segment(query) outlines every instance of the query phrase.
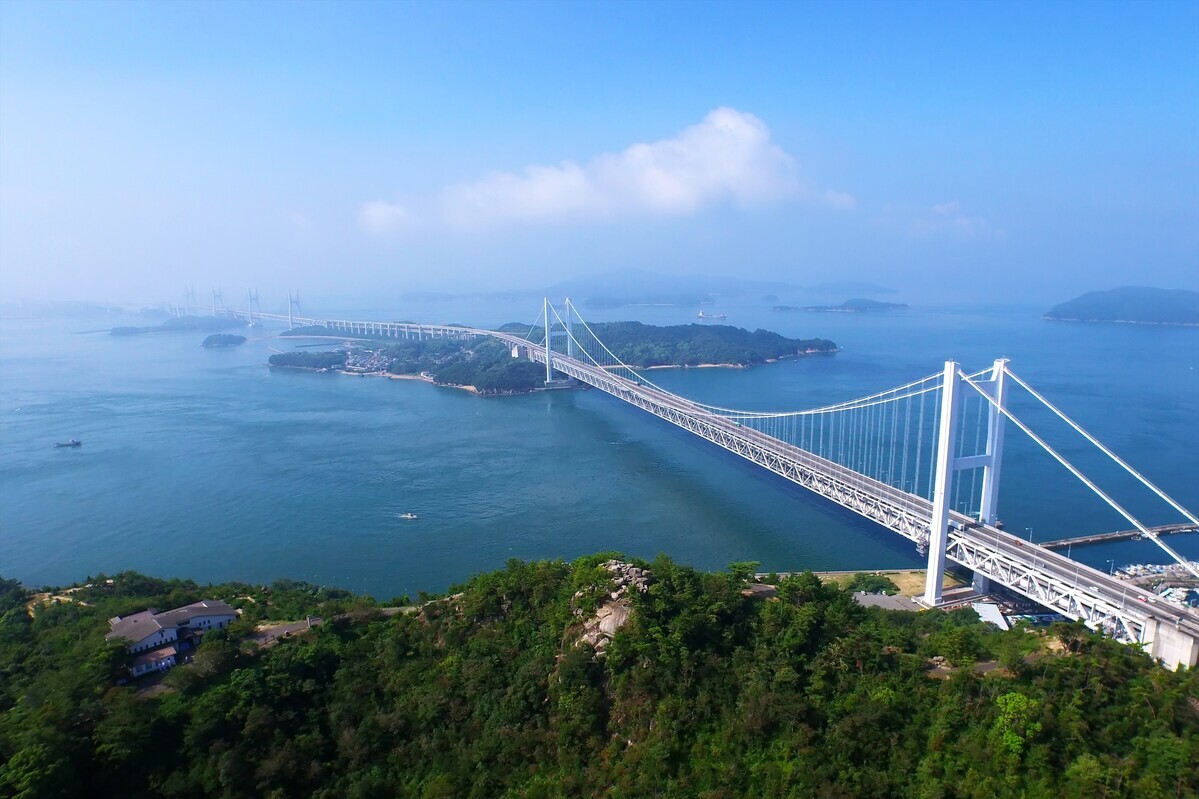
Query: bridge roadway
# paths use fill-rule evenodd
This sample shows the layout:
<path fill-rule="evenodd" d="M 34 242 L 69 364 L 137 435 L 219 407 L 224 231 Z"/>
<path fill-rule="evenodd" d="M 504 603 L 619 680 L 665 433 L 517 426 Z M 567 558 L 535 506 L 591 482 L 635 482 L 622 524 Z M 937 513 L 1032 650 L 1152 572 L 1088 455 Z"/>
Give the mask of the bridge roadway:
<path fill-rule="evenodd" d="M 1082 621 L 1123 641 L 1140 643 L 1149 654 L 1170 667 L 1195 666 L 1199 657 L 1199 616 L 1107 574 L 961 514 L 952 511 L 946 557 L 1066 617 Z M 932 503 L 719 415 L 688 400 L 556 352 L 552 355 L 554 369 L 655 415 L 837 503 L 921 545 L 928 545 Z M 328 327 L 343 332 L 405 337 L 415 334 L 437 337 L 489 336 L 521 350 L 528 359 L 545 364 L 546 348 L 515 335 L 477 328 L 403 323 L 340 322 L 306 317 L 256 314 L 262 318 Z M 247 319 L 246 311 L 226 314 Z"/>

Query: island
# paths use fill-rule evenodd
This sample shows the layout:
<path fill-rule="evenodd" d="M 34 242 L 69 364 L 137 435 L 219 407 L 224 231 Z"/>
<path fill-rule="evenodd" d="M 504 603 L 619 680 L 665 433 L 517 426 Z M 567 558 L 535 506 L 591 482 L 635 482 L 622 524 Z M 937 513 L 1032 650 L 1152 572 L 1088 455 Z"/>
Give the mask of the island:
<path fill-rule="evenodd" d="M 526 360 L 512 358 L 510 349 L 497 339 L 482 337 L 463 339 L 396 339 L 366 335 L 335 350 L 284 352 L 269 357 L 270 367 L 340 372 L 357 375 L 382 375 L 423 379 L 438 385 L 466 388 L 482 395 L 491 396 L 523 393 L 545 387 L 545 366 Z M 725 325 L 679 325 L 662 327 L 633 322 L 609 322 L 590 325 L 593 331 L 624 363 L 637 368 L 704 366 L 744 367 L 786 359 L 837 353 L 837 344 L 825 338 L 794 339 L 761 329 L 753 331 Z M 544 340 L 544 330 L 515 322 L 497 329 L 537 341 Z M 318 338 L 328 336 L 334 332 L 322 327 L 306 327 L 301 335 Z"/>
<path fill-rule="evenodd" d="M 377 344 L 354 344 L 332 351 L 298 351 L 273 354 L 268 360 L 270 367 L 300 369 L 322 372 L 334 371 L 351 375 L 377 375 L 423 379 L 438 385 L 469 389 L 475 393 L 488 396 L 524 393 L 544 386 L 545 374 L 544 366 L 525 360 L 513 359 L 507 346 L 495 339 L 477 338 L 462 340 L 438 339 L 408 340 L 380 339 Z"/>
<path fill-rule="evenodd" d="M 339 368 L 345 364 L 347 357 L 347 352 L 339 350 L 318 352 L 304 351 L 297 351 L 272 354 L 267 360 L 270 367 L 301 369 L 315 371 L 326 371 Z"/>
<path fill-rule="evenodd" d="M 858 590 L 808 572 L 757 577 L 752 561 L 707 573 L 661 556 L 648 561 L 609 552 L 574 560 L 508 561 L 504 569 L 472 576 L 444 593 L 383 599 L 296 581 L 209 584 L 123 572 L 36 591 L 0 577 L 0 794 L 27 797 L 651 797 L 1166 797 L 1199 796 L 1199 712 L 1194 671 L 1166 672 L 1138 649 L 1104 638 L 1079 623 L 1000 630 L 970 610 L 908 612 L 867 606 Z M 237 617 L 190 635 L 168 668 L 162 647 L 131 654 L 113 624 L 153 608 L 177 615 L 199 608 Z M 161 661 L 164 671 L 133 678 L 131 665 Z"/>
<path fill-rule="evenodd" d="M 245 343 L 247 340 L 245 336 L 230 334 L 213 334 L 204 339 L 202 346 L 206 348 L 227 348 L 239 346 Z"/>
<path fill-rule="evenodd" d="M 1050 320 L 1175 325 L 1199 325 L 1199 292 L 1179 289 L 1166 289 L 1146 287 L 1123 287 L 1110 290 L 1090 292 L 1055 306 L 1042 317 Z"/>
<path fill-rule="evenodd" d="M 109 331 L 112 336 L 132 336 L 150 334 L 194 332 L 212 332 L 245 327 L 246 323 L 240 319 L 229 317 L 203 316 L 182 316 L 168 318 L 159 325 L 151 326 L 126 326 L 114 327 Z"/>
<path fill-rule="evenodd" d="M 907 304 L 886 302 L 863 298 L 854 298 L 837 305 L 790 306 L 786 305 L 775 305 L 771 310 L 780 312 L 795 311 L 818 312 L 866 312 L 908 309 Z"/>
<path fill-rule="evenodd" d="M 821 338 L 793 339 L 762 329 L 752 331 L 729 325 L 693 324 L 666 326 L 656 326 L 627 321 L 619 322 L 594 323 L 590 325 L 596 336 L 625 364 L 639 368 L 703 366 L 751 366 L 784 359 L 837 352 L 837 346 L 833 341 Z"/>

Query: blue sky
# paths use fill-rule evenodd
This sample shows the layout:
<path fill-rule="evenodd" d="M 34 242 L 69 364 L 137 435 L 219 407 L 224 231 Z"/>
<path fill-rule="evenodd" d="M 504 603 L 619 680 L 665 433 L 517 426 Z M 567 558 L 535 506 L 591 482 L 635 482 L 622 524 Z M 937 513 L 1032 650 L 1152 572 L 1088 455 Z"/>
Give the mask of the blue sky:
<path fill-rule="evenodd" d="M 288 3 L 0 3 L 0 295 L 147 300 L 173 296 L 185 285 L 368 295 L 412 289 L 537 287 L 574 275 L 641 268 L 672 274 L 732 275 L 799 283 L 851 278 L 882 283 L 929 301 L 1058 300 L 1091 289 L 1134 283 L 1199 290 L 1199 3 Z"/>

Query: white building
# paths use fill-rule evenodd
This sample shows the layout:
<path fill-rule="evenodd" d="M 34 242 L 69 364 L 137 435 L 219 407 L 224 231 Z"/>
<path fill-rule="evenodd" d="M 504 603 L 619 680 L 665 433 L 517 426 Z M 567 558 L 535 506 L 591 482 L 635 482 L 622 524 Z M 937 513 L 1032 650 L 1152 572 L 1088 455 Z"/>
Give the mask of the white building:
<path fill-rule="evenodd" d="M 135 656 L 131 669 L 134 677 L 153 671 L 162 671 L 176 665 L 180 650 L 190 647 L 193 641 L 207 631 L 226 627 L 237 618 L 237 611 L 222 601 L 207 599 L 180 608 L 160 613 L 154 608 L 124 617 L 115 617 L 109 620 L 112 629 L 105 637 L 110 640 L 125 640 L 128 653 Z"/>

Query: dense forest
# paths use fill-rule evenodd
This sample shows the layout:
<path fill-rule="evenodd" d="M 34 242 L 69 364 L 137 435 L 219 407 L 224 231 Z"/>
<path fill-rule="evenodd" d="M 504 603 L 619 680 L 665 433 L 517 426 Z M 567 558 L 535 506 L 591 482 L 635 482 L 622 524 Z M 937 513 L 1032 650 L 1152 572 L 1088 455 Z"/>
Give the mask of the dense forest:
<path fill-rule="evenodd" d="M 655 326 L 634 322 L 609 322 L 590 325 L 596 335 L 626 364 L 639 367 L 662 366 L 692 366 L 702 364 L 727 364 L 746 365 L 759 364 L 770 360 L 800 355 L 810 351 L 828 353 L 836 351 L 836 344 L 826 339 L 790 339 L 776 333 L 761 329 L 753 331 L 726 325 L 693 324 L 668 326 Z"/>
<path fill-rule="evenodd" d="M 836 352 L 836 344 L 826 339 L 790 339 L 766 330 L 750 331 L 730 326 L 693 324 L 659 327 L 632 321 L 592 324 L 593 331 L 625 363 L 638 367 L 719 364 L 751 365 L 804 354 Z M 372 351 L 386 361 L 385 370 L 393 374 L 425 374 L 441 385 L 472 386 L 481 394 L 501 394 L 527 392 L 544 384 L 544 367 L 525 360 L 513 359 L 507 346 L 497 340 L 476 338 L 464 340 L 432 339 L 421 340 L 380 338 Z M 346 362 L 347 352 L 278 353 L 270 357 L 270 365 L 318 369 L 339 368 Z M 543 341 L 544 330 L 515 323 L 502 326 L 499 330 L 529 336 L 532 341 Z M 305 328 L 295 334 L 323 329 Z"/>
<path fill-rule="evenodd" d="M 590 328 L 622 362 L 635 367 L 668 366 L 694 366 L 702 364 L 754 365 L 777 359 L 812 353 L 832 353 L 837 351 L 836 343 L 826 339 L 790 339 L 776 333 L 761 329 L 752 331 L 727 325 L 697 324 L 657 326 L 627 321 L 591 323 Z M 544 328 L 533 328 L 532 333 L 527 325 L 509 324 L 500 330 L 529 336 L 534 341 L 544 341 Z"/>
<path fill-rule="evenodd" d="M 246 337 L 239 335 L 218 333 L 206 337 L 201 345 L 206 348 L 225 348 L 239 346 L 246 342 Z"/>
<path fill-rule="evenodd" d="M 1142 287 L 1125 287 L 1106 291 L 1090 292 L 1054 307 L 1044 314 L 1046 319 L 1078 321 L 1116 321 L 1167 324 L 1199 324 L 1199 292 Z"/>
<path fill-rule="evenodd" d="M 298 351 L 273 354 L 269 359 L 270 366 L 312 369 L 341 369 L 360 355 L 378 356 L 379 367 L 392 374 L 426 374 L 438 385 L 473 386 L 481 395 L 525 392 L 544 385 L 545 374 L 544 367 L 525 360 L 513 359 L 507 347 L 497 340 L 487 339 L 450 340 L 445 339 L 389 341 L 374 350 L 354 347 L 333 351 Z"/>
<path fill-rule="evenodd" d="M 300 584 L 199 586 L 126 574 L 41 602 L 11 581 L 0 582 L 0 795 L 168 797 L 635 797 L 1036 797 L 1178 797 L 1199 795 L 1199 672 L 1167 673 L 1139 652 L 1072 625 L 998 632 L 969 611 L 908 613 L 860 607 L 849 592 L 808 573 L 774 580 L 774 597 L 744 590 L 754 564 L 735 564 L 724 573 L 701 573 L 661 557 L 645 566 L 647 590 L 626 592 L 630 618 L 599 654 L 580 638 L 588 619 L 616 587 L 600 554 L 574 562 L 512 562 L 502 571 L 477 576 L 447 595 L 386 613 L 372 600 Z M 192 663 L 174 668 L 155 689 L 115 683 L 124 653 L 104 640 L 108 618 L 149 607 L 174 607 L 202 597 L 225 599 L 246 614 L 226 631 L 209 633 Z M 250 637 L 262 619 L 301 619 L 314 612 L 326 623 L 264 647 Z"/>
<path fill-rule="evenodd" d="M 495 339 L 472 339 L 465 341 L 439 340 L 418 341 L 404 340 L 381 349 L 380 353 L 393 360 L 387 370 L 394 374 L 428 373 L 437 384 L 474 387 L 480 394 L 495 394 L 525 392 L 544 385 L 545 375 L 544 367 L 526 360 L 513 359 L 507 346 Z"/>
<path fill-rule="evenodd" d="M 121 336 L 129 336 L 158 333 L 189 332 L 210 332 L 245 327 L 245 322 L 239 319 L 230 317 L 200 316 L 167 317 L 161 324 L 154 326 L 127 326 L 115 327 L 110 330 L 110 335 Z"/>
<path fill-rule="evenodd" d="M 270 366 L 309 369 L 337 369 L 344 365 L 346 360 L 346 353 L 342 351 L 321 351 L 317 352 L 305 351 L 288 352 L 272 354 L 268 361 Z"/>

